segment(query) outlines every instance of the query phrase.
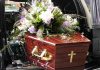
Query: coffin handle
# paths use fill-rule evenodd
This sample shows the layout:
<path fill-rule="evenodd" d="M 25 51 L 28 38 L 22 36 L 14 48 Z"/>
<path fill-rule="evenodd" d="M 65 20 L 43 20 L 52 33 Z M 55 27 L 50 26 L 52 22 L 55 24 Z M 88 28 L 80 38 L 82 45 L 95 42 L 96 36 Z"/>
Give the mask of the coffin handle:
<path fill-rule="evenodd" d="M 31 54 L 32 52 L 32 56 L 40 57 L 39 56 L 38 46 L 35 46 L 32 51 Z"/>
<path fill-rule="evenodd" d="M 52 56 L 51 53 L 48 52 L 47 49 L 44 49 L 40 56 L 41 60 L 48 61 L 52 60 Z"/>

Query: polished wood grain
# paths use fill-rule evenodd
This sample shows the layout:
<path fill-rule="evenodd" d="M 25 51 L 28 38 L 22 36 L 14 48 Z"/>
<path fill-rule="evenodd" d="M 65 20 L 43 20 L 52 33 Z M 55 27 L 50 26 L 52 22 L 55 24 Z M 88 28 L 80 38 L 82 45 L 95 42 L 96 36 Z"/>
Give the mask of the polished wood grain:
<path fill-rule="evenodd" d="M 30 59 L 30 61 L 35 63 L 37 65 L 42 67 L 46 70 L 74 70 L 72 69 L 77 70 L 81 70 L 85 68 L 82 66 L 84 66 L 87 54 L 90 43 L 90 40 L 88 39 L 84 36 L 79 33 L 77 33 L 68 37 L 67 38 L 63 40 L 58 36 L 54 36 L 46 37 L 42 40 L 38 39 L 35 35 L 27 33 L 25 36 L 26 44 L 26 50 L 28 55 L 27 57 L 29 61 Z M 48 61 L 43 60 L 42 61 L 40 57 L 38 57 L 32 56 L 31 51 L 32 53 L 32 48 L 33 50 L 35 46 L 37 46 L 39 51 L 39 54 L 41 54 L 45 48 L 52 56 L 52 59 Z M 76 54 L 72 57 L 69 56 L 69 53 L 70 55 L 72 51 Z"/>

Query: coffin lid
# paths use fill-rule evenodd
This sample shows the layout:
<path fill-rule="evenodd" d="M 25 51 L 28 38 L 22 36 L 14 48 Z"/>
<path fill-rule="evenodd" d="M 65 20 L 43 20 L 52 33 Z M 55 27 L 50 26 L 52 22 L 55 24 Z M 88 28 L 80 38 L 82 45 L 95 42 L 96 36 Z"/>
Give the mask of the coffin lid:
<path fill-rule="evenodd" d="M 82 43 L 90 43 L 90 40 L 83 35 L 79 33 L 77 33 L 73 35 L 66 37 L 66 39 L 61 39 L 61 38 L 57 36 L 53 37 L 54 36 L 46 37 L 43 39 L 38 38 L 34 35 L 32 35 L 28 33 L 25 35 L 25 38 L 30 38 L 31 39 L 40 41 L 54 46 L 58 45 L 69 44 Z"/>

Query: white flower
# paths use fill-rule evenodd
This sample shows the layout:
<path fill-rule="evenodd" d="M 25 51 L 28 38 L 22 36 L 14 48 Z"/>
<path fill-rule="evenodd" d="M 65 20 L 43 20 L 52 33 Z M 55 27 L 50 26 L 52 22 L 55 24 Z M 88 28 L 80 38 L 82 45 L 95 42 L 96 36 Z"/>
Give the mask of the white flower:
<path fill-rule="evenodd" d="M 53 3 L 52 2 L 51 0 L 42 0 L 42 3 L 43 7 L 48 6 Z"/>
<path fill-rule="evenodd" d="M 30 21 L 25 18 L 22 18 L 20 21 L 21 25 L 27 25 L 25 26 L 30 27 L 32 24 Z"/>
<path fill-rule="evenodd" d="M 36 0 L 32 0 L 31 2 L 32 6 L 36 6 Z"/>
<path fill-rule="evenodd" d="M 36 35 L 38 38 L 42 38 L 43 37 L 43 33 L 44 29 L 40 28 L 39 28 Z"/>
<path fill-rule="evenodd" d="M 30 6 L 30 8 L 28 10 L 30 14 L 35 14 L 35 8 L 36 10 L 35 6 Z"/>
<path fill-rule="evenodd" d="M 26 16 L 28 12 L 27 11 L 25 8 L 23 8 L 21 14 L 22 16 Z"/>
<path fill-rule="evenodd" d="M 41 7 L 35 6 L 31 6 L 30 10 L 29 8 L 30 14 L 32 14 L 33 15 L 41 11 L 43 9 Z"/>
<path fill-rule="evenodd" d="M 52 4 L 52 1 L 51 0 L 47 0 L 49 4 Z"/>
<path fill-rule="evenodd" d="M 34 9 L 30 9 L 30 14 L 34 15 L 36 10 L 35 11 L 35 7 Z"/>
<path fill-rule="evenodd" d="M 43 2 L 41 2 L 42 6 L 45 7 L 45 3 Z"/>
<path fill-rule="evenodd" d="M 28 31 L 31 33 L 36 33 L 35 27 L 34 26 L 30 26 L 32 27 L 29 27 Z"/>
<path fill-rule="evenodd" d="M 63 14 L 59 7 L 57 6 L 54 7 L 54 12 L 57 11 L 60 13 L 58 14 Z"/>
<path fill-rule="evenodd" d="M 18 27 L 19 30 L 25 30 L 32 25 L 25 17 L 23 18 L 21 18 L 20 21 L 20 25 Z"/>
<path fill-rule="evenodd" d="M 74 18 L 72 24 L 70 25 L 76 25 L 78 22 L 76 18 Z"/>
<path fill-rule="evenodd" d="M 70 22 L 72 21 L 72 17 L 68 15 L 67 16 L 66 20 Z"/>
<path fill-rule="evenodd" d="M 21 30 L 26 30 L 27 28 L 27 26 L 25 25 L 22 25 L 18 26 L 18 29 Z"/>
<path fill-rule="evenodd" d="M 48 10 L 46 11 L 44 13 L 44 11 L 41 13 L 39 17 L 43 20 L 44 23 L 45 21 L 45 24 L 50 24 L 52 18 L 53 19 L 54 18 L 53 14 Z"/>
<path fill-rule="evenodd" d="M 36 12 L 39 12 L 43 9 L 41 7 L 37 7 Z"/>
<path fill-rule="evenodd" d="M 53 8 L 54 10 L 54 5 L 52 4 L 50 4 L 47 9 L 48 11 L 52 12 Z"/>
<path fill-rule="evenodd" d="M 28 13 L 26 16 L 27 19 L 32 20 L 34 19 L 31 13 Z"/>

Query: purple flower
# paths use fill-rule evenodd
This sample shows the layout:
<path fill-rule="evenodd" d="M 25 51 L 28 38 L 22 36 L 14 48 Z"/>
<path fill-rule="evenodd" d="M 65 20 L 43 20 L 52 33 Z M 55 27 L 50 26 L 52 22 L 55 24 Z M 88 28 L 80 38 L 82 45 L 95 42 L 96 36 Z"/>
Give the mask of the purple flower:
<path fill-rule="evenodd" d="M 27 19 L 25 17 L 21 16 L 20 19 L 21 17 L 20 22 L 21 23 L 22 23 Z"/>
<path fill-rule="evenodd" d="M 70 26 L 70 22 L 66 21 L 65 20 L 61 26 L 65 28 L 65 27 L 69 27 Z"/>
<path fill-rule="evenodd" d="M 32 26 L 27 30 L 31 33 L 35 33 L 36 31 L 35 27 L 33 26 Z"/>
<path fill-rule="evenodd" d="M 24 16 L 20 16 L 20 19 L 26 18 Z"/>

